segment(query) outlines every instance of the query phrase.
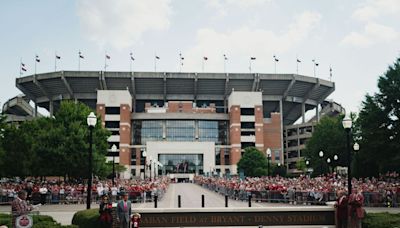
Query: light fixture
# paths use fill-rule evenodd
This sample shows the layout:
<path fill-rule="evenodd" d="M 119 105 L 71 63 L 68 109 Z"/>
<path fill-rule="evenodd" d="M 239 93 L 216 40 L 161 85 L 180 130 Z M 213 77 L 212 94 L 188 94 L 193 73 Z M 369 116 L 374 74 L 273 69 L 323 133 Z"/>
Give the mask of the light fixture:
<path fill-rule="evenodd" d="M 97 123 L 97 119 L 96 115 L 92 112 L 91 111 L 87 118 L 87 125 L 90 127 L 95 127 L 96 123 Z"/>

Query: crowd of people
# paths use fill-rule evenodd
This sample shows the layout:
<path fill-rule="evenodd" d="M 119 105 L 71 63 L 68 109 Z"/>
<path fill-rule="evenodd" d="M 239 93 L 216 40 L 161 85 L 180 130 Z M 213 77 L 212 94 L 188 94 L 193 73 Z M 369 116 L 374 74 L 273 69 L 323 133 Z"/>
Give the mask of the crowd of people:
<path fill-rule="evenodd" d="M 246 178 L 242 180 L 238 177 L 227 178 L 217 177 L 195 176 L 195 183 L 209 189 L 231 197 L 231 198 L 241 200 L 247 200 L 249 195 L 255 200 L 274 202 L 287 202 L 293 204 L 303 203 L 308 204 L 316 204 L 336 200 L 338 191 L 347 191 L 347 178 L 334 173 L 328 175 L 311 178 L 308 176 L 302 176 L 294 178 L 287 178 L 278 176 L 274 177 Z M 400 202 L 400 179 L 398 173 L 388 173 L 375 178 L 374 177 L 368 178 L 352 179 L 352 184 L 353 188 L 359 190 L 364 195 L 364 204 L 368 206 L 375 206 L 398 207 Z"/>
<path fill-rule="evenodd" d="M 56 180 L 41 181 L 35 180 L 25 180 L 23 181 L 8 181 L 0 183 L 0 204 L 7 204 L 11 202 L 16 198 L 19 191 L 23 190 L 27 192 L 27 200 L 34 204 L 45 204 L 49 203 L 54 204 L 73 204 L 86 203 L 87 189 L 87 184 L 82 182 L 73 181 L 67 182 Z M 139 202 L 148 200 L 152 200 L 153 196 L 156 195 L 160 198 L 162 197 L 169 185 L 169 179 L 165 177 L 161 178 L 157 178 L 152 180 L 148 179 L 144 180 L 116 180 L 113 186 L 111 180 L 97 180 L 93 182 L 92 189 L 92 202 L 99 202 L 102 195 L 108 195 L 113 203 L 116 201 L 122 193 L 127 193 L 131 202 Z"/>

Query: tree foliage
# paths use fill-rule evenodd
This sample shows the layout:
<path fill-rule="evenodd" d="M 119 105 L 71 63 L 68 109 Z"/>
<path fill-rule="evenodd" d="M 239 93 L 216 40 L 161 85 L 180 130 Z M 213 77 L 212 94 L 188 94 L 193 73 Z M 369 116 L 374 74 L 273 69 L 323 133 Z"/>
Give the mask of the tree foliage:
<path fill-rule="evenodd" d="M 81 103 L 76 103 L 68 101 L 63 101 L 54 118 L 44 117 L 25 122 L 17 126 L 15 125 L 6 126 L 2 143 L 4 151 L 0 156 L 0 162 L 2 165 L 3 171 L 2 175 L 11 177 L 18 176 L 66 176 L 74 178 L 86 178 L 88 175 L 88 152 L 89 148 L 88 141 L 89 131 L 85 120 L 92 109 Z M 96 175 L 106 176 L 112 171 L 105 165 L 105 157 L 108 146 L 107 139 L 110 133 L 100 125 L 102 124 L 97 124 L 93 131 L 93 173 Z"/>
<path fill-rule="evenodd" d="M 337 166 L 347 166 L 346 141 L 346 133 L 342 126 L 342 122 L 343 116 L 331 117 L 326 116 L 321 118 L 320 122 L 316 125 L 312 136 L 306 143 L 305 155 L 310 162 L 310 166 L 314 169 L 314 175 L 318 175 L 320 174 L 329 172 L 329 168 L 326 161 L 329 157 L 331 161 L 336 163 L 330 165 Z M 322 158 L 319 157 L 319 151 L 323 151 L 324 154 Z M 335 162 L 333 158 L 335 154 L 338 155 L 338 160 Z"/>
<path fill-rule="evenodd" d="M 267 174 L 267 160 L 265 155 L 254 147 L 247 147 L 245 150 L 243 157 L 241 158 L 237 165 L 239 170 L 243 170 L 245 175 L 247 176 L 254 177 L 258 177 L 263 176 Z"/>
<path fill-rule="evenodd" d="M 393 66 L 389 66 L 388 70 L 378 79 L 378 87 L 379 91 L 373 95 L 367 94 L 362 104 L 358 119 L 356 123 L 359 129 L 358 136 L 360 147 L 359 158 L 357 166 L 361 176 L 374 176 L 389 171 L 400 171 L 400 134 L 400 70 L 400 59 L 397 59 Z M 358 167 L 368 167 L 368 169 L 362 169 Z"/>

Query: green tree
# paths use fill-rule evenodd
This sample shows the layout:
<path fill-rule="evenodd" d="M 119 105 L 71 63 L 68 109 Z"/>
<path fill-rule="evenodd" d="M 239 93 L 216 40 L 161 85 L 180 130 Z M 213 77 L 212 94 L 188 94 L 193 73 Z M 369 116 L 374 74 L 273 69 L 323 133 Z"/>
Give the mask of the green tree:
<path fill-rule="evenodd" d="M 304 174 L 306 171 L 307 167 L 305 161 L 305 160 L 306 159 L 303 158 L 299 159 L 296 163 L 296 169 L 302 171 Z"/>
<path fill-rule="evenodd" d="M 393 65 L 389 66 L 388 70 L 378 79 L 378 87 L 379 91 L 373 95 L 367 94 L 361 108 L 358 119 L 356 123 L 359 129 L 358 136 L 360 147 L 357 164 L 358 171 L 361 176 L 374 176 L 389 171 L 400 171 L 400 153 L 397 152 L 400 150 L 400 137 L 399 135 L 400 129 L 400 58 L 399 57 Z M 368 167 L 368 169 L 362 169 L 358 167 Z"/>
<path fill-rule="evenodd" d="M 253 177 L 258 177 L 263 176 L 267 174 L 267 159 L 265 155 L 254 147 L 246 147 L 245 151 L 243 156 L 238 163 L 238 168 L 239 170 L 243 170 L 246 176 Z"/>
<path fill-rule="evenodd" d="M 334 117 L 330 117 L 324 116 L 316 126 L 312 136 L 306 143 L 305 156 L 310 160 L 310 164 L 314 171 L 313 175 L 317 175 L 329 172 L 329 168 L 326 162 L 327 158 L 330 158 L 332 162 L 334 155 L 338 155 L 338 159 L 334 165 L 339 166 L 347 166 L 346 141 L 346 133 L 342 126 L 342 122 L 343 116 Z M 323 158 L 318 157 L 321 150 L 324 153 Z"/>
<path fill-rule="evenodd" d="M 80 102 L 76 103 L 69 101 L 63 101 L 61 104 L 59 109 L 55 115 L 55 124 L 60 130 L 56 132 L 61 134 L 59 135 L 62 146 L 59 152 L 66 160 L 62 163 L 65 174 L 71 177 L 77 178 L 82 177 L 87 178 L 88 168 L 89 132 L 88 127 L 86 122 L 86 118 L 92 110 L 87 106 Z M 93 130 L 93 172 L 95 175 L 102 174 L 102 170 L 105 169 L 105 156 L 107 153 L 108 144 L 107 139 L 110 134 L 102 125 L 99 118 L 98 122 Z"/>

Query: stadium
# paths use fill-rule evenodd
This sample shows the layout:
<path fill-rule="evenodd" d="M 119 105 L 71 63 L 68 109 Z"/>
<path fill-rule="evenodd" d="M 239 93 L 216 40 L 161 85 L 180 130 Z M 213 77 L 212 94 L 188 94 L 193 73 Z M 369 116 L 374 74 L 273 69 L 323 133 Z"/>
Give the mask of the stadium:
<path fill-rule="evenodd" d="M 107 159 L 111 160 L 115 155 L 115 161 L 128 169 L 119 178 L 150 177 L 163 174 L 178 178 L 189 178 L 196 174 L 231 175 L 238 174 L 237 165 L 246 147 L 253 146 L 264 152 L 270 151 L 271 162 L 285 166 L 289 173 L 296 173 L 296 161 L 302 157 L 305 140 L 310 137 L 314 126 L 322 115 L 334 115 L 343 112 L 343 108 L 334 102 L 325 100 L 335 89 L 335 83 L 318 78 L 292 74 L 222 73 L 133 72 L 75 71 L 60 71 L 20 77 L 16 79 L 16 87 L 24 93 L 4 103 L 3 111 L 8 117 L 8 121 L 15 122 L 27 120 L 39 115 L 38 106 L 47 109 L 51 115 L 57 110 L 62 100 L 73 100 L 82 102 L 94 109 L 101 118 L 103 126 L 113 132 L 108 140 L 110 147 Z M 306 121 L 305 113 L 310 110 L 315 110 L 311 119 Z M 112 145 L 116 145 L 117 151 L 111 152 Z"/>

